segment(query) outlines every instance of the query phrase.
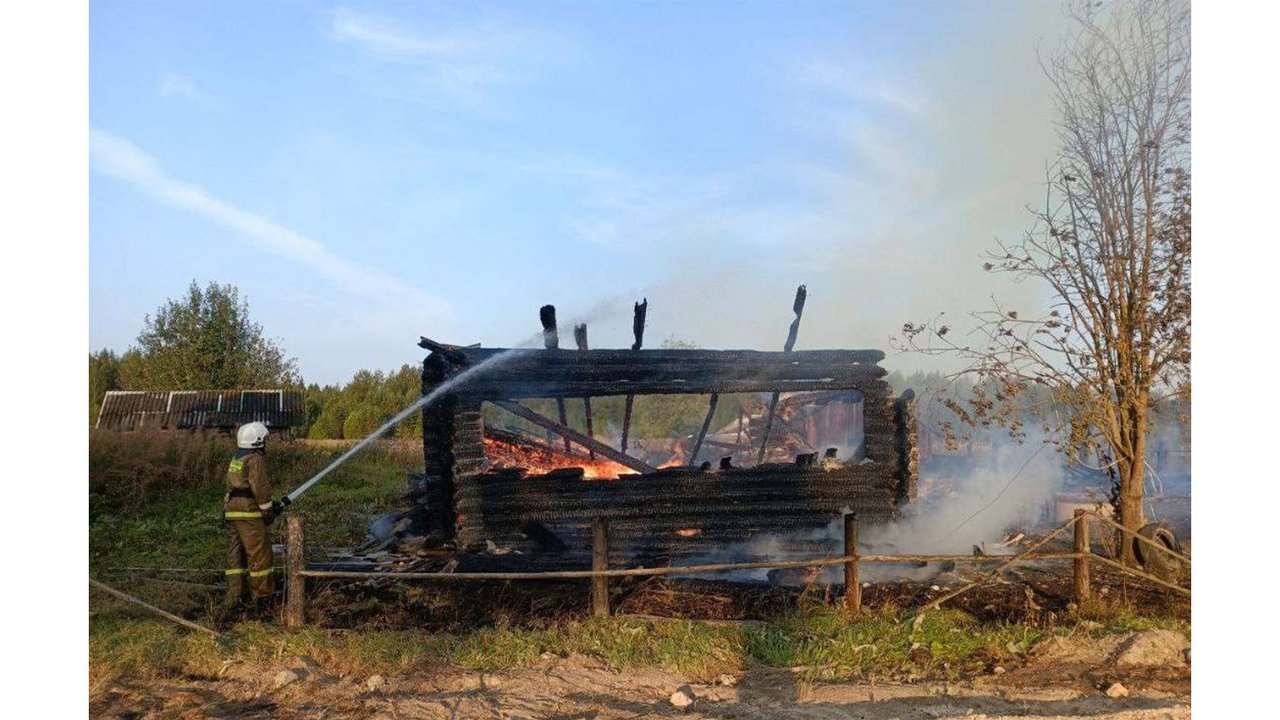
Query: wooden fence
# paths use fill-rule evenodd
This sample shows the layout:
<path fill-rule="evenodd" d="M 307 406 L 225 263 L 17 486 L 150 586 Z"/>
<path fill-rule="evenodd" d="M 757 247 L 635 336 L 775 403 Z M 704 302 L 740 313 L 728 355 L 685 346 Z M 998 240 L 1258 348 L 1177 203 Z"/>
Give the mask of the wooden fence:
<path fill-rule="evenodd" d="M 1090 599 L 1090 565 L 1097 563 L 1143 579 L 1170 590 L 1190 596 L 1187 588 L 1092 552 L 1089 533 L 1090 522 L 1096 520 L 1114 527 L 1126 538 L 1133 538 L 1190 566 L 1190 557 L 1128 530 L 1113 521 L 1094 512 L 1081 509 L 1068 521 L 1013 556 L 953 555 L 898 555 L 860 554 L 857 547 L 859 525 L 855 514 L 844 515 L 843 555 L 796 560 L 783 560 L 622 569 L 608 569 L 609 534 L 607 520 L 597 518 L 593 523 L 592 570 L 528 572 L 472 572 L 450 573 L 428 572 L 379 572 L 306 569 L 304 556 L 305 536 L 302 517 L 286 515 L 286 597 L 284 619 L 287 627 L 300 627 L 305 624 L 307 602 L 305 589 L 307 578 L 419 581 L 486 581 L 590 579 L 592 612 L 599 617 L 610 616 L 609 578 L 642 577 L 748 570 L 843 565 L 846 590 L 844 600 L 846 611 L 857 614 L 861 609 L 860 564 L 915 562 L 997 563 L 997 567 L 970 583 L 929 603 L 924 609 L 935 609 L 944 602 L 991 580 L 1002 569 L 1016 562 L 1043 560 L 1071 560 L 1073 564 L 1073 593 L 1078 603 Z M 1039 548 L 1070 530 L 1073 534 L 1073 552 L 1036 552 Z"/>

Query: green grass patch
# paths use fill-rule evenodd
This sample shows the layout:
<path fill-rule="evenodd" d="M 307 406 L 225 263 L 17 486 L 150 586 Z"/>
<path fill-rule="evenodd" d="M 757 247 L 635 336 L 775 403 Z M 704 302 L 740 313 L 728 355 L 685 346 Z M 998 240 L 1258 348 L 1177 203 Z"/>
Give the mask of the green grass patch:
<path fill-rule="evenodd" d="M 680 620 L 598 619 L 571 621 L 545 628 L 488 627 L 458 636 L 409 630 L 329 630 L 314 628 L 292 631 L 259 623 L 239 623 L 224 642 L 190 633 L 158 620 L 105 616 L 92 618 L 90 629 L 91 665 L 95 678 L 129 676 L 149 677 L 183 675 L 212 676 L 229 660 L 267 667 L 279 665 L 298 655 L 309 655 L 334 674 L 404 673 L 444 664 L 485 671 L 534 666 L 544 653 L 588 656 L 615 670 L 658 668 L 703 680 L 755 666 L 806 668 L 810 680 L 953 678 L 1023 655 L 1049 633 L 1022 625 L 983 626 L 959 611 L 928 612 L 918 624 L 892 609 L 849 620 L 836 609 L 806 612 L 778 622 L 756 625 L 711 624 Z"/>
<path fill-rule="evenodd" d="M 90 571 L 123 566 L 222 568 L 226 543 L 220 515 L 226 466 L 235 449 L 230 439 L 207 435 L 91 432 L 90 441 Z M 420 470 L 421 458 L 398 448 L 386 449 L 375 445 L 361 452 L 321 481 L 289 510 L 305 518 L 309 544 L 347 546 L 360 544 L 374 516 L 401 507 L 398 497 L 405 487 L 405 472 Z M 277 441 L 268 446 L 267 467 L 277 498 L 308 479 L 342 454 L 344 447 Z M 280 524 L 272 528 L 273 541 L 279 542 Z"/>
<path fill-rule="evenodd" d="M 1191 632 L 1191 623 L 1189 615 L 1177 613 L 1140 613 L 1132 602 L 1118 598 L 1109 598 L 1104 597 L 1095 598 L 1076 611 L 1076 619 L 1081 621 L 1078 626 L 1095 636 L 1110 634 L 1158 629 L 1170 630 L 1182 633 L 1189 639 Z"/>
<path fill-rule="evenodd" d="M 746 629 L 747 658 L 764 665 L 808 668 L 811 675 L 824 679 L 955 677 L 982 669 L 992 661 L 1023 654 L 1046 635 L 1045 631 L 1021 624 L 981 624 L 962 611 L 944 610 L 914 616 L 888 606 L 852 619 L 835 607 L 811 609 L 783 622 Z"/>

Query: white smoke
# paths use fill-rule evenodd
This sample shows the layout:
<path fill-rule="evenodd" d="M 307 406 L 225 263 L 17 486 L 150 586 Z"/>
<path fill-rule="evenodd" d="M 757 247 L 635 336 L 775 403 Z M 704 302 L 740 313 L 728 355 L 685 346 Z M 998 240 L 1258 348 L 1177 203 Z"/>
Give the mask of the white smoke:
<path fill-rule="evenodd" d="M 1043 439 L 1025 439 L 1021 444 L 1005 436 L 997 436 L 989 449 L 976 450 L 972 457 L 954 457 L 926 464 L 920 472 L 921 496 L 903 507 L 901 517 L 893 522 L 875 524 L 863 523 L 860 528 L 859 553 L 882 555 L 969 555 L 975 546 L 984 546 L 989 551 L 1013 532 L 1040 528 L 1066 476 L 1061 458 Z M 689 564 L 754 560 L 793 560 L 825 555 L 834 557 L 843 554 L 843 518 L 836 518 L 825 527 L 802 532 L 761 535 L 745 542 L 732 544 L 714 553 L 691 559 Z M 941 565 L 889 564 L 862 564 L 859 575 L 869 581 L 899 578 L 921 580 L 939 572 Z M 737 580 L 767 580 L 769 569 L 715 576 Z M 822 582 L 842 583 L 841 568 L 837 564 L 824 569 Z"/>

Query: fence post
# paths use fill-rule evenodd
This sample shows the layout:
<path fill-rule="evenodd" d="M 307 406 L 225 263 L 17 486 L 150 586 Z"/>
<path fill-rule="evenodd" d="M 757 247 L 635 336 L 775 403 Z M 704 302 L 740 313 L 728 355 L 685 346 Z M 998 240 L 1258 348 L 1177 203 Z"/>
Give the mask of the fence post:
<path fill-rule="evenodd" d="M 1074 580 L 1074 594 L 1077 604 L 1084 604 L 1090 597 L 1090 562 L 1086 556 L 1091 552 L 1088 513 L 1083 509 L 1077 509 L 1074 513 L 1074 552 L 1078 555 L 1073 562 Z"/>
<path fill-rule="evenodd" d="M 286 587 L 285 626 L 291 628 L 298 628 L 304 626 L 306 611 L 305 578 L 301 573 L 305 567 L 305 537 L 302 517 L 290 513 L 285 515 L 286 525 Z"/>
<path fill-rule="evenodd" d="M 592 570 L 597 571 L 608 570 L 608 534 L 607 521 L 601 518 L 594 518 L 593 523 L 593 541 Z M 610 617 L 610 602 L 608 578 L 602 576 L 592 577 L 592 603 L 593 615 L 597 617 Z"/>
<path fill-rule="evenodd" d="M 851 614 L 858 614 L 861 609 L 861 585 L 859 580 L 858 561 L 855 559 L 845 562 L 844 567 L 845 595 L 845 609 Z M 844 515 L 844 555 L 856 557 L 858 549 L 858 523 L 856 513 L 849 513 Z"/>

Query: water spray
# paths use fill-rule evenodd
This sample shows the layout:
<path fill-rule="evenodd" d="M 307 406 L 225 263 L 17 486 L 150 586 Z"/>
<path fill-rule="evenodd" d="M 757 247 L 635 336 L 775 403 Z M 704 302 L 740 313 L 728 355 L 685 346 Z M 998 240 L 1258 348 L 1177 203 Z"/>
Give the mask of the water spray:
<path fill-rule="evenodd" d="M 470 379 L 474 375 L 492 369 L 505 361 L 528 351 L 521 349 L 512 349 L 489 358 L 466 369 L 449 379 L 415 401 L 366 437 L 362 439 L 308 480 L 283 497 L 281 503 L 288 506 L 326 476 L 384 433 L 401 422 L 413 413 L 426 406 L 457 385 Z"/>

